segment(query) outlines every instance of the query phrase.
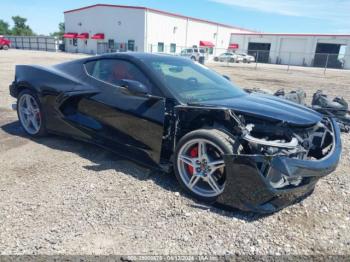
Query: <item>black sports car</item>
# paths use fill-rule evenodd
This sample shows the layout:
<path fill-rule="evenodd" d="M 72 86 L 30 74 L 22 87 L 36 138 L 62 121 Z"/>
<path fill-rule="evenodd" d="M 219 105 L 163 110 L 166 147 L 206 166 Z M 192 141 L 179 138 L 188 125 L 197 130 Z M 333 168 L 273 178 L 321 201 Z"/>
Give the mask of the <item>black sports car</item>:
<path fill-rule="evenodd" d="M 20 122 L 27 134 L 37 137 L 50 133 L 65 135 L 96 144 L 150 167 L 169 172 L 173 170 L 183 189 L 199 200 L 259 212 L 273 212 L 293 203 L 306 196 L 312 192 L 318 179 L 334 171 L 340 158 L 341 146 L 339 127 L 332 118 L 326 118 L 311 109 L 272 96 L 259 94 L 248 94 L 232 84 L 229 80 L 204 66 L 181 57 L 140 53 L 120 53 L 86 58 L 46 68 L 37 66 L 17 65 L 14 83 L 10 86 L 10 94 L 17 99 L 17 111 Z"/>

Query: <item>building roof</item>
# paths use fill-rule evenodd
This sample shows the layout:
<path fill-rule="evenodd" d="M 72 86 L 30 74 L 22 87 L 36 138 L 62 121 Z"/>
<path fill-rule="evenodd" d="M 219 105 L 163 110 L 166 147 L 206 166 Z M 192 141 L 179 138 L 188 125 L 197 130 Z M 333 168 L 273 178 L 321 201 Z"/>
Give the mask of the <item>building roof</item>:
<path fill-rule="evenodd" d="M 255 35 L 260 36 L 258 35 L 265 36 L 294 36 L 301 37 L 306 36 L 325 37 L 350 37 L 350 34 L 327 34 L 309 33 L 310 34 L 302 33 L 272 33 L 254 32 L 238 32 L 236 33 L 231 33 L 231 35 Z"/>
<path fill-rule="evenodd" d="M 177 17 L 187 19 L 194 21 L 202 22 L 206 23 L 220 26 L 235 29 L 247 31 L 252 32 L 257 32 L 252 30 L 234 26 L 220 23 L 207 20 L 182 15 L 165 11 L 160 10 L 146 7 L 138 6 L 117 5 L 107 4 L 94 4 L 96 5 L 92 5 L 79 8 L 65 11 L 64 10 L 64 14 L 69 13 L 76 12 L 80 11 L 97 7 L 107 7 L 118 8 L 135 9 L 144 10 L 153 12 L 165 15 Z"/>

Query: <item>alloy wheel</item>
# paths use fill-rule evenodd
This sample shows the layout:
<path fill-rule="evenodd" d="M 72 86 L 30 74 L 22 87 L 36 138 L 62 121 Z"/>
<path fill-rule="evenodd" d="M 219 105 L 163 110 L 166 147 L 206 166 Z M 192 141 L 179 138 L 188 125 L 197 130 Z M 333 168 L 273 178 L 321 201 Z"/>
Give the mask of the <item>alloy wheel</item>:
<path fill-rule="evenodd" d="M 40 130 L 41 126 L 41 115 L 39 106 L 37 102 L 33 96 L 29 94 L 23 94 L 20 98 L 18 104 L 18 108 L 19 118 L 21 123 L 23 127 L 29 134 L 33 135 L 37 134 Z"/>
<path fill-rule="evenodd" d="M 226 177 L 225 176 L 225 166 L 223 158 L 223 151 L 211 141 L 204 139 L 193 139 L 184 144 L 180 149 L 178 154 L 177 165 L 180 176 L 185 185 L 194 193 L 203 197 L 215 197 L 221 194 L 224 190 Z"/>

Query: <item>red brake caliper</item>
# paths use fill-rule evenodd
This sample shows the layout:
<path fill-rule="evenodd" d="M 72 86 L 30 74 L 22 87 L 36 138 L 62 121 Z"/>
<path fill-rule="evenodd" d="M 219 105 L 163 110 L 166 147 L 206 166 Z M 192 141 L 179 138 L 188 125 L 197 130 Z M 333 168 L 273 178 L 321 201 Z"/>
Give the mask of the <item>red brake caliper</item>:
<path fill-rule="evenodd" d="M 198 157 L 198 148 L 199 147 L 195 146 L 191 149 L 190 149 L 189 153 L 190 157 L 194 158 Z M 191 175 L 193 175 L 194 171 L 194 168 L 192 166 L 188 165 L 187 166 L 188 170 Z"/>
<path fill-rule="evenodd" d="M 41 119 L 41 115 L 40 110 L 36 115 L 36 116 L 40 121 Z"/>

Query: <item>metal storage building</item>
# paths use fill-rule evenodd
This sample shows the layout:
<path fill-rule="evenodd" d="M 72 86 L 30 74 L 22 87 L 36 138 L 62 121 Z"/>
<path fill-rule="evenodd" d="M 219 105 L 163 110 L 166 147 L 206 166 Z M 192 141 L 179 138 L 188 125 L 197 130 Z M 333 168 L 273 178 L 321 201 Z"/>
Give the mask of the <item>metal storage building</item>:
<path fill-rule="evenodd" d="M 238 48 L 237 52 L 245 52 L 255 56 L 258 62 L 280 64 L 287 64 L 301 66 L 329 67 L 350 69 L 350 35 L 338 34 L 290 34 L 256 33 L 242 33 L 235 32 L 231 34 L 230 44 L 234 45 Z"/>
<path fill-rule="evenodd" d="M 234 33 L 249 33 L 253 31 L 232 26 L 200 19 L 185 16 L 144 7 L 100 4 L 89 6 L 64 12 L 66 51 L 70 52 L 93 53 L 99 53 L 130 50 L 131 51 L 157 52 L 176 53 L 180 52 L 183 48 L 195 46 L 201 46 L 206 49 L 209 54 L 215 55 L 216 50 L 220 51 L 228 48 L 231 34 Z"/>

